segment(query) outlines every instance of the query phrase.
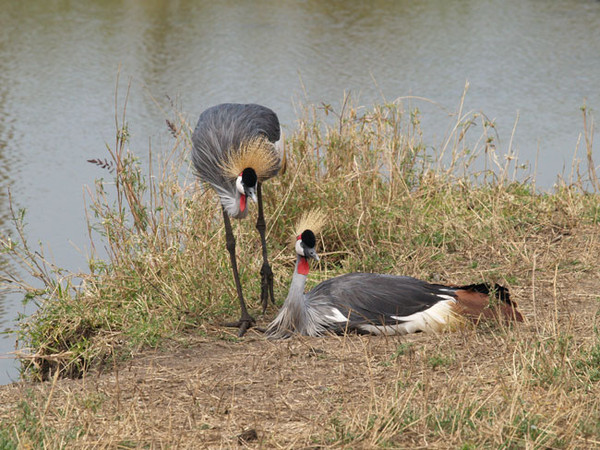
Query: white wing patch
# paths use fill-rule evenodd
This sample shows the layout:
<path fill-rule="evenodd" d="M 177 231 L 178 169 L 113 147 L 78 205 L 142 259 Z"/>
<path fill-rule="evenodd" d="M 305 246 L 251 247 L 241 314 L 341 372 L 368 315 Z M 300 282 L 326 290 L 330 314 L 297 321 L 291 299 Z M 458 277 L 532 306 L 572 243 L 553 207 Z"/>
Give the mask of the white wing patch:
<path fill-rule="evenodd" d="M 453 306 L 457 303 L 455 297 L 439 295 L 442 297 L 447 297 L 449 298 L 439 302 L 428 309 L 417 313 L 406 316 L 391 316 L 391 318 L 403 323 L 391 325 L 376 325 L 368 324 L 360 325 L 361 329 L 373 334 L 384 334 L 388 335 L 395 334 L 405 334 L 414 333 L 419 331 L 426 332 L 439 332 L 446 328 L 451 328 L 458 319 L 453 310 Z"/>
<path fill-rule="evenodd" d="M 347 322 L 348 319 L 336 308 L 332 307 L 331 311 L 333 315 L 325 315 L 326 318 L 331 320 L 335 322 Z"/>

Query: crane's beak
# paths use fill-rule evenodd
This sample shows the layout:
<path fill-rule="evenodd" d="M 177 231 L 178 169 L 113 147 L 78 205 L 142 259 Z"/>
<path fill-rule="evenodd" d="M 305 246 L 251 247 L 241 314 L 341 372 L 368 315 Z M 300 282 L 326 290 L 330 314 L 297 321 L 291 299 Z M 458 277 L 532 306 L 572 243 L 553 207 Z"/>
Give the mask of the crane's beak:
<path fill-rule="evenodd" d="M 257 202 L 256 188 L 254 187 L 250 188 L 245 189 L 246 196 L 251 198 L 256 204 Z"/>
<path fill-rule="evenodd" d="M 307 258 L 311 258 L 317 261 L 321 260 L 320 259 L 315 249 L 313 248 L 304 247 L 304 251 L 306 259 Z"/>

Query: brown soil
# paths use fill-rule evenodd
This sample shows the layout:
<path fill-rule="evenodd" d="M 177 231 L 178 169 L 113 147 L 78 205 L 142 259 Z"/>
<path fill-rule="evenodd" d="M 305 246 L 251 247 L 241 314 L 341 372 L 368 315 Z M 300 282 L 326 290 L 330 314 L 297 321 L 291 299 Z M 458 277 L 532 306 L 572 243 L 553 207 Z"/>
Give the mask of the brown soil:
<path fill-rule="evenodd" d="M 78 443 L 110 447 L 130 442 L 136 445 L 172 445 L 190 448 L 236 446 L 246 437 L 248 444 L 298 446 L 310 445 L 312 435 L 320 436 L 331 427 L 330 419 L 344 407 L 343 402 L 351 398 L 359 401 L 368 399 L 373 383 L 381 384 L 389 372 L 397 372 L 397 367 L 377 364 L 390 358 L 397 346 L 399 338 L 374 338 L 355 336 L 344 338 L 297 338 L 285 341 L 270 342 L 252 330 L 241 342 L 200 340 L 188 347 L 166 352 L 147 352 L 110 373 L 90 375 L 81 380 L 59 380 L 42 384 L 18 384 L 1 388 L 0 397 L 5 407 L 23 398 L 28 390 L 33 390 L 35 396 L 45 397 L 53 389 L 50 408 L 58 407 L 82 410 L 85 417 L 78 417 L 87 432 Z M 412 336 L 407 340 L 418 343 L 432 337 Z M 98 411 L 94 413 L 93 403 L 98 403 Z M 66 425 L 54 422 L 58 429 Z"/>

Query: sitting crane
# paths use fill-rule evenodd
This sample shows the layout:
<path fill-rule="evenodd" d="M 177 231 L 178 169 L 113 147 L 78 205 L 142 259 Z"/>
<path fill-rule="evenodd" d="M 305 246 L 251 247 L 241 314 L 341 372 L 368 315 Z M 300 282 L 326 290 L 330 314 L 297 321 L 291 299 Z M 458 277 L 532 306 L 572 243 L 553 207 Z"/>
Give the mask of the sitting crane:
<path fill-rule="evenodd" d="M 277 115 L 269 108 L 254 104 L 235 104 L 229 103 L 214 106 L 204 111 L 200 116 L 192 138 L 192 160 L 198 177 L 213 188 L 219 197 L 221 203 L 226 236 L 226 246 L 230 255 L 231 264 L 241 309 L 240 321 L 224 325 L 239 328 L 239 337 L 243 336 L 248 328 L 255 324 L 254 318 L 248 313 L 239 277 L 235 252 L 236 242 L 232 230 L 230 218 L 241 219 L 248 215 L 248 198 L 258 203 L 258 215 L 256 227 L 260 235 L 263 258 L 263 264 L 261 270 L 261 301 L 264 312 L 267 308 L 269 297 L 274 304 L 273 283 L 273 274 L 269 264 L 265 235 L 266 226 L 264 218 L 262 198 L 262 183 L 278 174 L 283 164 L 283 148 L 279 121 Z"/>
<path fill-rule="evenodd" d="M 502 317 L 506 320 L 523 321 L 523 315 L 518 311 L 516 302 L 511 300 L 507 289 L 497 284 L 493 287 L 485 283 L 462 286 L 449 286 L 429 283 L 412 277 L 366 273 L 351 273 L 335 277 L 322 282 L 305 294 L 304 289 L 309 269 L 309 259 L 320 260 L 316 251 L 316 235 L 324 222 L 324 215 L 317 211 L 304 216 L 297 229 L 295 246 L 297 261 L 288 295 L 279 313 L 266 330 L 268 338 L 286 338 L 295 333 L 308 336 L 319 336 L 328 332 L 338 334 L 353 332 L 361 334 L 405 334 L 419 332 L 433 332 L 460 327 L 468 317 L 476 322 L 481 319 Z M 496 295 L 497 308 L 490 307 L 490 294 Z"/>

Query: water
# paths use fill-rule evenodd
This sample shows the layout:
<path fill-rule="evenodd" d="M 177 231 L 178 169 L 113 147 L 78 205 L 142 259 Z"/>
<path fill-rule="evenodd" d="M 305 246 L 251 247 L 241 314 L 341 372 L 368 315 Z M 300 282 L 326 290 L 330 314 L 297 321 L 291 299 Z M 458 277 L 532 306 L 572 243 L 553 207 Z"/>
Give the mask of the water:
<path fill-rule="evenodd" d="M 534 161 L 539 148 L 537 184 L 550 189 L 565 166 L 568 171 L 582 125 L 580 108 L 583 103 L 598 110 L 600 103 L 600 2 L 588 0 L 546 2 L 541 0 L 336 1 L 325 2 L 311 1 L 213 2 L 150 0 L 88 2 L 0 0 L 0 228 L 10 229 L 7 188 L 11 189 L 14 205 L 26 208 L 29 241 L 45 243 L 53 261 L 72 270 L 84 270 L 88 245 L 83 208 L 83 188 L 105 173 L 85 160 L 106 156 L 104 144 L 114 142 L 115 82 L 120 69 L 121 86 L 119 98 L 122 105 L 128 79 L 132 83 L 127 115 L 132 134 L 131 147 L 143 154 L 150 141 L 155 151 L 170 143 L 160 107 L 168 109 L 171 98 L 194 120 L 204 108 L 225 101 L 262 103 L 276 109 L 285 128 L 293 129 L 298 101 L 338 104 L 347 90 L 363 106 L 408 95 L 427 97 L 449 110 L 455 110 L 467 79 L 470 84 L 465 109 L 481 110 L 496 122 L 505 151 L 518 113 L 519 121 L 513 144 L 521 159 Z M 442 109 L 422 104 L 425 128 L 434 146 L 445 134 L 449 120 Z M 16 296 L 0 297 L 0 330 L 12 328 L 18 312 L 30 313 Z M 18 377 L 13 360 L 0 357 L 0 384 Z M 0 355 L 14 349 L 14 337 L 0 337 Z"/>

